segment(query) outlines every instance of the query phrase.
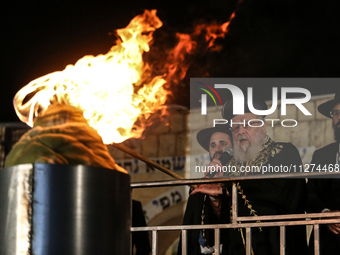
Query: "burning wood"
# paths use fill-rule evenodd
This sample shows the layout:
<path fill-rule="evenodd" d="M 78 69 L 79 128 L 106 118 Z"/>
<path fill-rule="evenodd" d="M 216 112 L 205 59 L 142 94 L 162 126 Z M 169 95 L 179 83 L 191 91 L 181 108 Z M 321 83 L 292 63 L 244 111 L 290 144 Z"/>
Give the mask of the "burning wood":
<path fill-rule="evenodd" d="M 52 105 L 46 110 L 45 115 L 35 119 L 33 128 L 25 134 L 13 148 L 6 159 L 5 166 L 9 166 L 26 163 L 40 163 L 63 164 L 79 164 L 118 170 L 122 172 L 127 173 L 124 169 L 117 165 L 110 155 L 101 138 L 95 130 L 89 126 L 83 116 L 82 112 L 71 106 L 59 105 Z"/>

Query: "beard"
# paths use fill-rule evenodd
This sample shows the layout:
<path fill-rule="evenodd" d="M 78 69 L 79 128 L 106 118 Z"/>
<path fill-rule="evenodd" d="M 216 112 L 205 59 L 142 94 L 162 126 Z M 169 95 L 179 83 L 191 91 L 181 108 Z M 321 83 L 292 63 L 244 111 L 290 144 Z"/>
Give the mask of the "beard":
<path fill-rule="evenodd" d="M 234 157 L 236 161 L 247 162 L 251 161 L 256 158 L 259 154 L 262 148 L 263 143 L 266 136 L 266 135 L 261 129 L 254 135 L 254 139 L 252 142 L 249 137 L 249 136 L 245 134 L 239 135 L 238 140 L 236 142 L 233 136 L 233 141 L 234 147 L 233 145 L 234 153 Z M 245 144 L 241 144 L 242 139 L 246 139 L 250 142 Z"/>
<path fill-rule="evenodd" d="M 334 126 L 333 124 L 334 137 L 337 142 L 340 142 L 340 119 Z"/>
<path fill-rule="evenodd" d="M 210 160 L 211 162 L 214 158 L 218 158 L 219 159 L 223 153 L 222 151 L 217 151 L 217 153 L 216 151 L 212 157 L 210 155 Z"/>

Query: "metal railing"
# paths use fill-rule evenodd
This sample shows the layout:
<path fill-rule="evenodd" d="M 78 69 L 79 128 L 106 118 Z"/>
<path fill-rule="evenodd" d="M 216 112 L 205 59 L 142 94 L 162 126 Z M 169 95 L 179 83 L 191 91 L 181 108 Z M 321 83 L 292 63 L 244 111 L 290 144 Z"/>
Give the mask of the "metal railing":
<path fill-rule="evenodd" d="M 171 231 L 180 230 L 182 239 L 182 255 L 187 255 L 187 231 L 197 229 L 214 229 L 214 247 L 220 247 L 220 230 L 224 229 L 245 228 L 246 231 L 245 240 L 246 255 L 252 255 L 251 242 L 251 234 L 252 228 L 263 227 L 280 227 L 280 255 L 285 255 L 285 249 L 286 245 L 285 240 L 286 226 L 311 225 L 314 227 L 314 255 L 320 255 L 319 242 L 319 225 L 323 224 L 340 223 L 340 212 L 326 213 L 315 213 L 295 214 L 277 215 L 255 216 L 250 216 L 242 217 L 238 216 L 237 207 L 237 186 L 236 182 L 242 180 L 289 178 L 295 178 L 299 177 L 302 178 L 324 176 L 326 174 L 314 173 L 297 173 L 292 174 L 284 174 L 266 175 L 245 177 L 202 179 L 189 179 L 183 180 L 161 181 L 134 183 L 131 184 L 131 188 L 145 188 L 171 186 L 175 186 L 227 182 L 232 182 L 232 222 L 228 224 L 193 225 L 165 226 L 133 227 L 131 228 L 131 232 L 142 231 L 152 231 L 152 255 L 157 255 L 158 249 L 158 231 Z M 215 249 L 215 255 L 220 255 L 219 249 Z M 334 217 L 339 217 L 339 219 L 335 219 Z M 243 223 L 238 223 L 242 221 Z"/>

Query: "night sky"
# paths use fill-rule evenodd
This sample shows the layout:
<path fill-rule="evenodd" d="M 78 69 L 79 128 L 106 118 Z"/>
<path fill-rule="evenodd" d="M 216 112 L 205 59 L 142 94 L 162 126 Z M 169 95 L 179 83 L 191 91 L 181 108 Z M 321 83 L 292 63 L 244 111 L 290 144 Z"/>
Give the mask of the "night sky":
<path fill-rule="evenodd" d="M 48 73 L 65 69 L 65 65 L 72 64 L 85 55 L 96 55 L 107 52 L 114 44 L 116 38 L 113 32 L 117 29 L 125 27 L 133 17 L 143 13 L 144 9 L 157 9 L 158 16 L 164 24 L 155 35 L 155 41 L 149 57 L 150 63 L 154 65 L 158 56 L 164 57 L 174 43 L 175 32 L 190 33 L 197 22 L 210 22 L 214 20 L 220 23 L 226 22 L 232 12 L 236 10 L 236 15 L 229 27 L 229 33 L 224 39 L 217 42 L 223 49 L 219 52 L 198 53 L 193 58 L 193 63 L 182 83 L 172 88 L 174 95 L 173 103 L 188 106 L 188 82 L 190 77 L 201 77 L 207 74 L 211 77 L 339 77 L 339 22 L 336 1 L 324 3 L 320 1 L 306 5 L 297 1 L 245 0 L 239 4 L 235 1 L 176 1 L 166 2 L 127 1 L 106 3 L 97 2 L 92 4 L 84 3 L 71 3 L 44 1 L 28 1 L 22 4 L 7 4 L 3 9 L 2 21 L 3 31 L 2 40 L 5 45 L 2 49 L 1 115 L 0 122 L 9 122 L 18 121 L 12 105 L 12 99 L 17 91 L 32 80 Z M 333 93 L 335 88 L 317 87 L 309 88 L 313 95 Z M 264 95 L 271 95 L 264 90 Z"/>

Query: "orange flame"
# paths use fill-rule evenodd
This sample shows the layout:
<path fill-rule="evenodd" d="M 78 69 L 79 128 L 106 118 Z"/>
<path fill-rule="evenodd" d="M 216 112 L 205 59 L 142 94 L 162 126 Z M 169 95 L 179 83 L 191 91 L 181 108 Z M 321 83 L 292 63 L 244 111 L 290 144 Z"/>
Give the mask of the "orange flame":
<path fill-rule="evenodd" d="M 235 16 L 235 12 L 233 12 L 230 17 L 228 21 L 220 25 L 216 23 L 208 24 L 200 24 L 195 27 L 194 31 L 190 34 L 176 33 L 178 41 L 177 45 L 172 49 L 168 57 L 165 67 L 167 75 L 166 78 L 168 82 L 171 81 L 176 84 L 183 80 L 194 58 L 192 57 L 198 54 L 204 54 L 207 50 L 214 51 L 220 51 L 221 47 L 216 46 L 215 42 L 217 38 L 224 38 L 228 31 L 228 28 L 231 21 Z"/>
<path fill-rule="evenodd" d="M 155 77 L 150 83 L 143 86 L 135 93 L 141 82 L 142 74 L 147 68 L 142 59 L 143 52 L 149 51 L 149 44 L 152 39 L 153 32 L 163 24 L 156 15 L 156 10 L 146 10 L 143 15 L 136 16 L 126 28 L 116 30 L 120 38 L 106 55 L 90 56 L 85 56 L 74 65 L 69 65 L 62 71 L 51 73 L 32 81 L 16 94 L 13 103 L 17 114 L 20 120 L 32 126 L 35 117 L 43 115 L 50 104 L 59 103 L 73 106 L 83 111 L 84 117 L 88 122 L 101 136 L 106 144 L 114 142 L 118 143 L 132 137 L 140 137 L 143 131 L 145 120 L 165 103 L 169 92 L 164 89 L 165 80 L 161 77 Z M 28 96 L 35 95 L 27 101 Z M 134 123 L 138 122 L 138 126 Z"/>

